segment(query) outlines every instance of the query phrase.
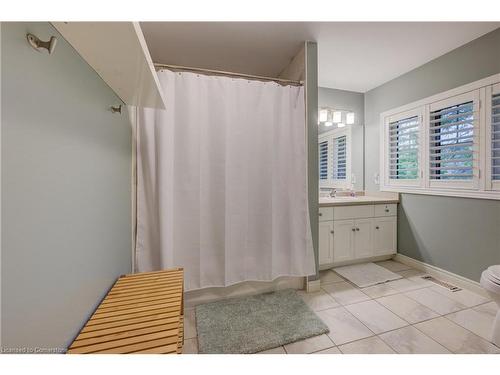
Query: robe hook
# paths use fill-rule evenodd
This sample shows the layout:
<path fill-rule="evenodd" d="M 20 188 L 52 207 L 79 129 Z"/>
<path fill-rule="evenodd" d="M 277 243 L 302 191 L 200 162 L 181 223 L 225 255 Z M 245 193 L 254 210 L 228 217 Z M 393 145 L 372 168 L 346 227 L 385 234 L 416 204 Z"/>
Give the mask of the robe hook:
<path fill-rule="evenodd" d="M 52 54 L 55 48 L 57 42 L 57 38 L 55 36 L 51 36 L 50 40 L 48 41 L 43 41 L 39 39 L 39 38 L 32 34 L 28 33 L 27 36 L 27 40 L 28 42 L 35 50 L 40 51 L 41 47 L 47 49 L 48 53 Z"/>

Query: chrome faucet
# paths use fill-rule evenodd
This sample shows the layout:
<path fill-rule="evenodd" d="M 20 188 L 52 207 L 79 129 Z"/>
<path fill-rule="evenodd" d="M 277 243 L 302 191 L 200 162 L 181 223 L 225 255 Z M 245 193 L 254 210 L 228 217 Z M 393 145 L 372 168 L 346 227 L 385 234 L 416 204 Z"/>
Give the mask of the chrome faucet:
<path fill-rule="evenodd" d="M 329 194 L 331 198 L 335 198 L 336 196 L 337 190 L 333 188 L 330 190 L 330 194 Z"/>

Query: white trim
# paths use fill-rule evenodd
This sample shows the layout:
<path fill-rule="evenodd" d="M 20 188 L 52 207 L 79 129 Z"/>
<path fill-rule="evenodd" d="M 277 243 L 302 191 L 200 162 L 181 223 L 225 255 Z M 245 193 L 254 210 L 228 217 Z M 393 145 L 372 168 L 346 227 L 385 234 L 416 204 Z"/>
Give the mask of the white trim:
<path fill-rule="evenodd" d="M 2 223 L 1 216 L 2 218 L 1 211 L 2 213 L 1 204 L 2 197 L 1 190 L 2 183 L 1 178 L 2 173 L 1 172 L 1 141 L 2 125 L 1 121 L 2 117 L 2 111 L 1 88 L 0 91 L 0 348 L 2 348 L 2 281 L 1 283 L 2 277 L 1 273 L 2 265 L 1 261 L 2 257 Z M 1 42 L 1 32 L 2 22 L 0 22 L 0 88 L 2 87 L 1 84 L 1 53 L 2 49 Z"/>
<path fill-rule="evenodd" d="M 478 191 L 455 189 L 435 188 L 431 189 L 425 188 L 389 186 L 384 186 L 379 190 L 386 192 L 394 192 L 412 194 L 432 195 L 437 196 L 464 197 L 463 198 L 487 199 L 492 200 L 500 200 L 500 192 L 496 191 Z"/>
<path fill-rule="evenodd" d="M 489 299 L 490 298 L 482 286 L 477 282 L 443 269 L 398 253 L 394 256 L 393 260 L 397 261 L 411 267 L 422 271 L 438 279 L 452 284 L 463 289 L 465 289 L 481 295 Z"/>
<path fill-rule="evenodd" d="M 484 101 L 485 105 L 483 106 L 485 113 L 486 126 L 485 133 L 485 150 L 484 154 L 485 164 L 484 171 L 485 169 L 485 190 L 500 191 L 500 181 L 496 180 L 492 180 L 492 158 L 491 160 L 492 152 L 491 132 L 492 122 L 492 96 L 500 93 L 500 83 L 497 84 L 489 86 L 485 88 Z"/>
<path fill-rule="evenodd" d="M 311 293 L 320 291 L 321 289 L 321 283 L 320 279 L 314 280 L 308 280 L 306 277 L 306 289 L 307 293 Z"/>
<path fill-rule="evenodd" d="M 419 194 L 460 197 L 484 199 L 500 200 L 500 183 L 491 183 L 491 167 L 489 139 L 489 126 L 491 114 L 491 94 L 491 86 L 498 87 L 500 80 L 500 73 L 420 100 L 382 113 L 380 117 L 380 191 L 386 191 Z M 430 112 L 434 110 L 461 102 L 470 100 L 474 101 L 474 131 L 476 139 L 474 146 L 474 176 L 472 180 L 431 180 L 429 169 L 429 138 Z M 388 164 L 387 125 L 390 120 L 411 116 L 418 112 L 422 112 L 422 139 L 420 143 L 419 156 L 420 180 L 396 181 L 390 181 L 388 177 Z"/>
<path fill-rule="evenodd" d="M 132 149 L 131 168 L 131 273 L 136 273 L 136 242 L 137 212 L 137 128 L 137 118 L 138 114 L 137 107 L 133 106 L 127 106 L 131 128 Z"/>

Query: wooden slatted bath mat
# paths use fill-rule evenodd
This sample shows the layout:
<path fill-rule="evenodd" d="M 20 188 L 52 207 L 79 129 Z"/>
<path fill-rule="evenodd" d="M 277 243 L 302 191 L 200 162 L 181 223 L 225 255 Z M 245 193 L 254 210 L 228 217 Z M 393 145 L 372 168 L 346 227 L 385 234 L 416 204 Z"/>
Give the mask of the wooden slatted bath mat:
<path fill-rule="evenodd" d="M 174 354 L 183 352 L 183 269 L 178 268 L 169 270 L 125 275 L 119 278 L 70 346 L 67 352 L 72 354 L 81 353 L 143 353 Z"/>

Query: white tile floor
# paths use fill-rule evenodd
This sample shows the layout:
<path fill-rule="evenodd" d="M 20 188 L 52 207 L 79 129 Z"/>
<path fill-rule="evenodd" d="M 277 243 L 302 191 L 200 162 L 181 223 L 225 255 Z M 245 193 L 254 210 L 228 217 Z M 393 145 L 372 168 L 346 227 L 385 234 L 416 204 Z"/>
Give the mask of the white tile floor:
<path fill-rule="evenodd" d="M 304 300 L 330 328 L 330 333 L 262 352 L 264 354 L 344 354 L 435 353 L 500 353 L 500 349 L 488 341 L 496 311 L 496 305 L 487 299 L 467 290 L 451 292 L 444 288 L 420 278 L 422 273 L 394 260 L 377 263 L 400 275 L 404 278 L 384 284 L 361 289 L 329 270 L 321 272 L 321 291 L 313 293 L 298 292 Z M 184 353 L 197 353 L 197 337 L 195 323 L 194 308 L 185 311 L 185 336 Z"/>

